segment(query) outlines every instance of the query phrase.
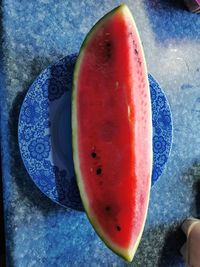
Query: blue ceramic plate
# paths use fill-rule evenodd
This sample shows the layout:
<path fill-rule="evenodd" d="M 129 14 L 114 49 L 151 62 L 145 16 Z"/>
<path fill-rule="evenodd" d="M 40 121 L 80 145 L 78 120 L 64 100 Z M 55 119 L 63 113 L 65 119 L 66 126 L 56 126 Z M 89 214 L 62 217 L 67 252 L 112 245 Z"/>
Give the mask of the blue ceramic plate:
<path fill-rule="evenodd" d="M 80 210 L 82 210 L 82 206 L 78 190 L 75 179 L 72 155 L 71 132 L 71 96 L 72 78 L 73 70 L 77 55 L 70 55 L 45 69 L 37 78 L 30 88 L 25 98 L 21 108 L 19 120 L 18 133 L 19 145 L 22 158 L 25 166 L 34 183 L 38 186 L 41 191 L 54 201 L 64 206 Z M 153 145 L 154 159 L 152 181 L 152 185 L 156 182 L 163 170 L 168 158 L 171 146 L 172 138 L 172 122 L 170 110 L 166 97 L 158 84 L 150 74 L 149 77 L 152 101 L 153 119 Z"/>

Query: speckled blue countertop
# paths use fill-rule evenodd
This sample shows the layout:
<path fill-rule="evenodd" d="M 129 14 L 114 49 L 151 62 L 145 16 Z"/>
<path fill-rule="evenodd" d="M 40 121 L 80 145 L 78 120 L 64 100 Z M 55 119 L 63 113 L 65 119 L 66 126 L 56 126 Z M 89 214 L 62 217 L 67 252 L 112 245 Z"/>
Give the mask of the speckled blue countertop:
<path fill-rule="evenodd" d="M 33 183 L 25 169 L 20 156 L 17 140 L 17 126 L 19 111 L 27 89 L 39 73 L 51 63 L 69 54 L 77 53 L 85 35 L 91 27 L 100 17 L 120 3 L 120 1 L 108 0 L 96 1 L 92 0 L 84 1 L 79 0 L 69 1 L 37 0 L 3 0 L 1 14 L 1 47 L 0 51 L 1 59 L 0 65 L 1 127 L 2 165 L 7 258 L 8 266 L 24 267 L 79 266 L 108 266 L 175 267 L 184 266 L 179 250 L 185 238 L 179 228 L 182 221 L 188 216 L 200 216 L 200 52 L 200 15 L 190 13 L 184 8 L 182 1 L 160 0 L 144 0 L 126 1 L 133 13 L 140 32 L 144 47 L 149 70 L 159 82 L 167 96 L 172 110 L 174 127 L 173 146 L 166 169 L 151 191 L 151 197 L 147 221 L 141 243 L 133 262 L 129 264 L 114 255 L 99 239 L 90 225 L 84 213 L 69 209 L 63 208 L 51 201 L 40 192 Z"/>

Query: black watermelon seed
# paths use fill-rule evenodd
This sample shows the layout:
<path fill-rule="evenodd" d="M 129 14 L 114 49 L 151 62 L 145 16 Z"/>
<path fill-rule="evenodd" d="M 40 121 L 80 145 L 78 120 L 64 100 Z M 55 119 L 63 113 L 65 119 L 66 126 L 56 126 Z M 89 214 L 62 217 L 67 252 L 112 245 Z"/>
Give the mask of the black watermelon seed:
<path fill-rule="evenodd" d="M 111 42 L 110 42 L 107 40 L 105 44 L 106 48 L 106 57 L 107 59 L 111 58 Z"/>
<path fill-rule="evenodd" d="M 96 153 L 94 152 L 91 153 L 92 158 L 95 158 L 96 157 Z"/>
<path fill-rule="evenodd" d="M 96 173 L 98 175 L 100 175 L 102 173 L 102 169 L 101 168 L 97 168 Z"/>
<path fill-rule="evenodd" d="M 121 231 L 121 228 L 118 224 L 116 227 L 117 231 Z"/>
<path fill-rule="evenodd" d="M 105 209 L 106 211 L 110 211 L 111 209 L 111 207 L 110 206 L 106 206 Z"/>
<path fill-rule="evenodd" d="M 138 52 L 136 48 L 134 51 L 137 56 L 138 54 Z"/>

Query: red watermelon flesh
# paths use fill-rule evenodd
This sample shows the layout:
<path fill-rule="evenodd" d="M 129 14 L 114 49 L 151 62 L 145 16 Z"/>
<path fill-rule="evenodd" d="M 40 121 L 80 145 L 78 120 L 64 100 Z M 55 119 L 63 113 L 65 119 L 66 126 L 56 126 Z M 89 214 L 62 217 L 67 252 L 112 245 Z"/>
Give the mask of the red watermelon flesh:
<path fill-rule="evenodd" d="M 97 233 L 112 250 L 130 262 L 134 255 L 143 231 L 148 206 L 152 166 L 152 123 L 150 94 L 146 66 L 142 46 L 134 20 L 127 6 L 121 5 L 102 18 L 92 29 L 87 36 L 81 48 L 76 65 L 74 74 L 72 112 L 73 152 L 76 176 L 83 204 L 89 219 Z"/>

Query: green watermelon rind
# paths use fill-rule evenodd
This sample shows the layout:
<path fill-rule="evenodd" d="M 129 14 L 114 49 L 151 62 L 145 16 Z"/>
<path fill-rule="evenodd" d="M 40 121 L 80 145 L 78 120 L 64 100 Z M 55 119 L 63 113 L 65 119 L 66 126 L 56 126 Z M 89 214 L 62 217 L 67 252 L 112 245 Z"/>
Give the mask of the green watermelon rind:
<path fill-rule="evenodd" d="M 147 214 L 147 208 L 142 228 L 141 229 L 140 234 L 137 239 L 137 241 L 131 249 L 124 249 L 118 246 L 112 242 L 109 238 L 105 238 L 106 235 L 96 220 L 94 214 L 92 215 L 89 207 L 88 200 L 84 191 L 84 185 L 81 178 L 82 177 L 80 169 L 80 165 L 78 155 L 77 123 L 76 96 L 77 96 L 76 91 L 76 82 L 78 79 L 78 74 L 84 52 L 84 49 L 92 36 L 94 32 L 100 28 L 102 23 L 105 23 L 106 19 L 108 19 L 114 14 L 121 11 L 126 13 L 132 20 L 135 27 L 136 32 L 137 28 L 135 22 L 129 9 L 125 4 L 121 4 L 121 5 L 117 7 L 108 13 L 103 17 L 95 24 L 87 35 L 82 45 L 75 65 L 73 77 L 72 92 L 72 138 L 73 158 L 75 170 L 76 178 L 81 197 L 84 209 L 89 220 L 91 224 L 99 236 L 107 246 L 109 248 L 115 253 L 127 261 L 131 262 L 134 256 L 142 236 Z M 143 59 L 145 64 L 145 59 L 143 54 Z M 149 184 L 149 191 L 150 193 L 150 182 Z M 148 201 L 149 199 L 149 194 L 148 195 Z"/>

